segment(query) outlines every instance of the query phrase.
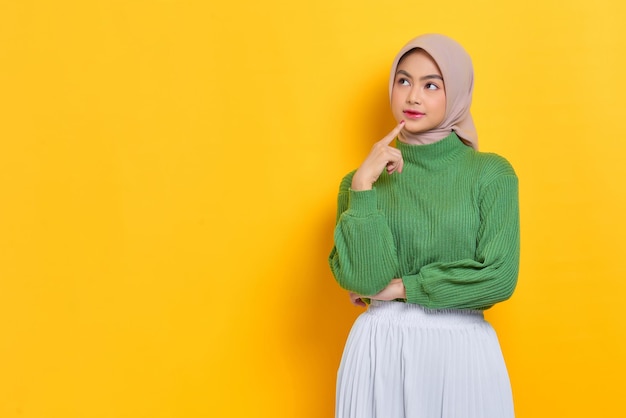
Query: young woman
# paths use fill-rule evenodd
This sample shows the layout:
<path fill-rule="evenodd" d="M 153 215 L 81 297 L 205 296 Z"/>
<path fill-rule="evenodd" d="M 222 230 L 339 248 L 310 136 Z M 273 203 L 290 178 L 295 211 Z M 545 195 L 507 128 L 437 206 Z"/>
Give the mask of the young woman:
<path fill-rule="evenodd" d="M 359 168 L 345 176 L 340 185 L 335 241 L 329 260 L 335 278 L 349 293 L 352 303 L 369 307 L 356 321 L 348 338 L 338 373 L 336 407 L 336 418 L 506 418 L 514 416 L 512 397 L 508 375 L 496 334 L 490 324 L 484 320 L 483 311 L 511 296 L 517 283 L 519 260 L 518 180 L 510 164 L 499 155 L 477 152 L 477 137 L 470 113 L 473 85 L 473 71 L 470 57 L 458 43 L 442 35 L 430 34 L 415 38 L 402 48 L 393 63 L 390 78 L 391 112 L 399 124 L 387 136 L 375 144 Z"/>

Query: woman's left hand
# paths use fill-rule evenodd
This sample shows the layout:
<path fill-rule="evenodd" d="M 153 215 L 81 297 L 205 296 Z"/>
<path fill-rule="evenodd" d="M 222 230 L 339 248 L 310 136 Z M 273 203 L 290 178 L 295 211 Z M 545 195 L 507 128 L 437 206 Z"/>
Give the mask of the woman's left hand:
<path fill-rule="evenodd" d="M 353 292 L 349 292 L 349 296 L 352 303 L 356 306 L 366 306 L 366 304 L 363 300 L 363 298 L 378 300 L 389 301 L 397 299 L 406 299 L 406 291 L 403 282 L 401 278 L 395 278 L 397 279 L 392 279 L 390 283 L 382 290 L 378 293 L 372 296 L 362 296 L 357 294 Z"/>
<path fill-rule="evenodd" d="M 349 292 L 349 296 L 352 304 L 356 306 L 359 306 L 364 307 L 368 305 L 363 301 L 363 297 L 353 292 Z"/>
<path fill-rule="evenodd" d="M 382 290 L 378 293 L 374 295 L 369 297 L 371 299 L 388 301 L 398 299 L 406 299 L 406 291 L 405 287 L 401 278 L 395 278 Z"/>

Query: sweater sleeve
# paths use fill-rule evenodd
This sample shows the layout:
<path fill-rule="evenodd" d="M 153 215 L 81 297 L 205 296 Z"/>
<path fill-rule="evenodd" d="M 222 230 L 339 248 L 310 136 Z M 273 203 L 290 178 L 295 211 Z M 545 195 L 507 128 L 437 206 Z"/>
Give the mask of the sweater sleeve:
<path fill-rule="evenodd" d="M 335 244 L 330 254 L 329 259 L 330 268 L 340 286 L 345 289 L 366 296 L 375 294 L 387 286 L 393 278 L 398 266 L 396 249 L 392 233 L 383 214 L 378 210 L 376 189 L 364 191 L 354 191 L 350 189 L 352 173 L 343 179 L 338 198 L 337 222 L 334 233 Z"/>
<path fill-rule="evenodd" d="M 407 275 L 402 277 L 406 290 L 407 302 L 419 304 L 431 308 L 457 308 L 486 309 L 498 302 L 508 299 L 512 294 L 516 286 L 519 268 L 519 254 L 520 250 L 519 225 L 518 180 L 512 169 L 508 174 L 499 176 L 485 187 L 479 201 L 480 223 L 477 240 L 476 256 L 472 259 L 465 259 L 448 262 L 435 262 L 423 266 L 417 274 Z"/>

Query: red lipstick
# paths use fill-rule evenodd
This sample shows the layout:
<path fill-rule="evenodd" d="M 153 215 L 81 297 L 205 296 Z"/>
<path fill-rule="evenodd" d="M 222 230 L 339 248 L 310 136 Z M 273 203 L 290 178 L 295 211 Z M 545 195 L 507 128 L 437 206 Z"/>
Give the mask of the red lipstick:
<path fill-rule="evenodd" d="M 424 116 L 426 114 L 415 110 L 407 109 L 402 112 L 405 114 L 407 118 L 412 119 L 418 119 Z"/>

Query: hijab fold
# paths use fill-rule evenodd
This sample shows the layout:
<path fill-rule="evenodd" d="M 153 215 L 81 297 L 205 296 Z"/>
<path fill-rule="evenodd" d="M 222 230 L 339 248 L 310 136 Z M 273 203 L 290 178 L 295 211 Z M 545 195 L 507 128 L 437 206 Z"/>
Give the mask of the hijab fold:
<path fill-rule="evenodd" d="M 411 40 L 403 47 L 393 61 L 389 85 L 390 98 L 393 87 L 398 64 L 404 55 L 411 50 L 418 48 L 423 50 L 431 56 L 438 66 L 444 81 L 446 97 L 446 111 L 443 121 L 436 127 L 426 132 L 414 134 L 402 130 L 400 134 L 401 139 L 411 140 L 424 143 L 430 143 L 444 138 L 454 131 L 465 144 L 478 150 L 477 132 L 470 111 L 472 97 L 474 76 L 471 58 L 461 45 L 452 39 L 440 34 L 425 34 Z"/>

